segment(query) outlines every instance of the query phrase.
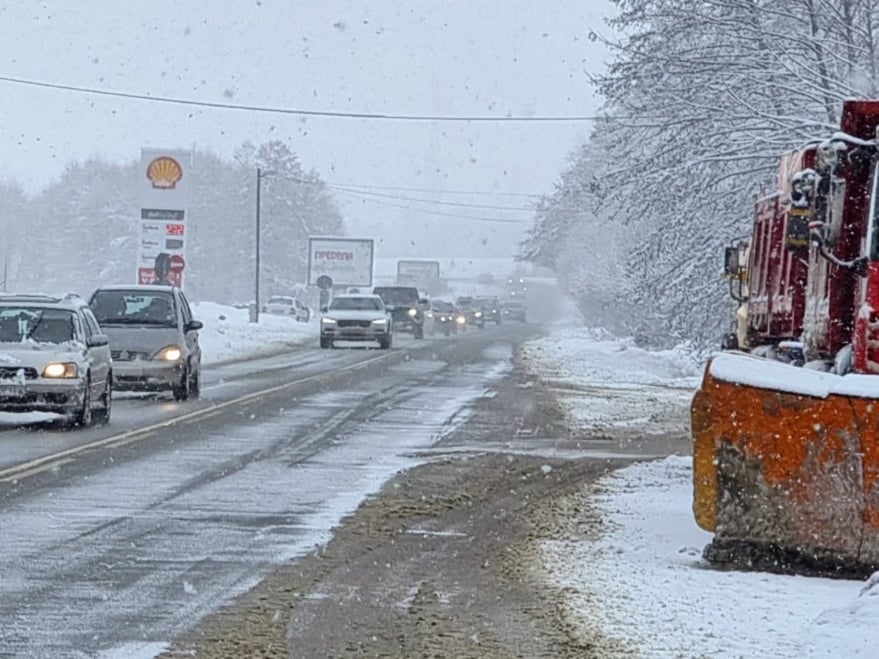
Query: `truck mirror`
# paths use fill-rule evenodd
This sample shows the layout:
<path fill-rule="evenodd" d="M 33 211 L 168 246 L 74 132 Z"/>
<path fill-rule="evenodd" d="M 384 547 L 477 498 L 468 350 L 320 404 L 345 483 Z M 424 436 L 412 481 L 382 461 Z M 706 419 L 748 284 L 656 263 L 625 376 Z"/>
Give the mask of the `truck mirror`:
<path fill-rule="evenodd" d="M 797 213 L 797 209 L 792 209 L 787 221 L 785 242 L 788 250 L 795 251 L 808 249 L 811 237 L 810 224 L 810 219 L 808 214 Z"/>
<path fill-rule="evenodd" d="M 738 275 L 740 270 L 739 257 L 739 251 L 737 247 L 733 246 L 725 247 L 724 256 L 724 275 L 728 277 L 734 277 Z"/>

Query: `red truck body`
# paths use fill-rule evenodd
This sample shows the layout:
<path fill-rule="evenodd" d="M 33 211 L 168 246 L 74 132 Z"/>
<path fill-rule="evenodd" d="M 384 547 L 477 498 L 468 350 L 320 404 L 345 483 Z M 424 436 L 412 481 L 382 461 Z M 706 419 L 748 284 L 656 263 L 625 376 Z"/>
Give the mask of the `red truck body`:
<path fill-rule="evenodd" d="M 790 206 L 790 178 L 796 172 L 814 163 L 814 149 L 808 148 L 782 156 L 778 178 L 778 188 L 775 193 L 756 202 L 750 242 L 748 265 L 748 280 L 747 333 L 749 346 L 776 345 L 783 341 L 799 341 L 803 330 L 807 263 L 785 247 Z"/>
<path fill-rule="evenodd" d="M 839 132 L 823 142 L 816 142 L 781 158 L 777 193 L 757 201 L 750 240 L 747 273 L 747 347 L 776 346 L 786 341 L 801 341 L 805 361 L 819 360 L 862 373 L 879 373 L 879 209 L 876 202 L 876 164 L 878 155 L 879 101 L 845 101 Z M 799 214 L 808 220 L 808 238 L 797 247 L 790 242 L 796 188 L 804 191 L 808 202 Z"/>

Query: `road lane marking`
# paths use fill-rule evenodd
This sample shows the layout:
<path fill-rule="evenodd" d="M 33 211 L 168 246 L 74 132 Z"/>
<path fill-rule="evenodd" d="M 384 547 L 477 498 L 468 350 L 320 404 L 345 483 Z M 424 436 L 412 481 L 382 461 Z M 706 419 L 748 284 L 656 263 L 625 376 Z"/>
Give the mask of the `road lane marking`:
<path fill-rule="evenodd" d="M 72 457 L 95 449 L 127 445 L 151 436 L 160 430 L 186 422 L 203 419 L 217 414 L 227 408 L 253 402 L 262 397 L 330 376 L 356 370 L 401 354 L 399 351 L 390 352 L 339 368 L 312 375 L 241 396 L 150 425 L 44 456 L 0 470 L 0 482 L 14 482 L 73 461 Z"/>

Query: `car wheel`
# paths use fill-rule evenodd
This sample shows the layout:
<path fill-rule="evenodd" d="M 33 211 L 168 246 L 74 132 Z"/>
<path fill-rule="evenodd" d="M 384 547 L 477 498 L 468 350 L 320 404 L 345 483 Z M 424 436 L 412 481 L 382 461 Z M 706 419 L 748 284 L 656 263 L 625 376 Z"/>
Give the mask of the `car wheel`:
<path fill-rule="evenodd" d="M 103 425 L 108 423 L 110 419 L 112 406 L 112 374 L 108 374 L 108 378 L 100 400 L 102 407 L 94 414 L 98 422 Z"/>
<path fill-rule="evenodd" d="M 320 348 L 323 349 L 328 349 L 333 347 L 333 342 L 331 339 L 327 339 L 321 338 L 320 341 Z"/>
<path fill-rule="evenodd" d="M 197 399 L 200 395 L 200 365 L 198 365 L 192 373 L 190 379 L 190 398 Z"/>
<path fill-rule="evenodd" d="M 389 335 L 379 341 L 380 349 L 386 350 L 390 348 L 391 346 L 391 340 L 392 340 L 390 335 Z"/>
<path fill-rule="evenodd" d="M 81 428 L 87 428 L 94 424 L 94 418 L 92 409 L 91 392 L 91 387 L 90 378 L 87 378 L 84 389 L 83 396 L 82 409 L 74 416 L 74 424 Z"/>
<path fill-rule="evenodd" d="M 190 370 L 187 365 L 184 370 L 179 384 L 175 385 L 172 389 L 173 398 L 177 401 L 184 401 L 188 399 L 190 395 Z"/>

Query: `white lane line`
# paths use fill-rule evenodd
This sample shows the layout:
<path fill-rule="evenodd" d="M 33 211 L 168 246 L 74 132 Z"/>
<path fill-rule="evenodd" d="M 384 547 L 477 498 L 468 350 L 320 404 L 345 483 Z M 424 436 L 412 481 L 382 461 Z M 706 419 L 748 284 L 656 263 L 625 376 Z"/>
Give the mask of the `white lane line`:
<path fill-rule="evenodd" d="M 309 376 L 242 396 L 154 424 L 68 449 L 0 470 L 0 482 L 13 482 L 46 470 L 55 467 L 57 461 L 94 449 L 107 447 L 116 444 L 130 444 L 135 440 L 139 441 L 159 430 L 188 421 L 205 418 L 213 415 L 226 408 L 253 401 L 261 397 L 335 374 L 356 370 L 398 354 L 397 352 L 391 352 L 343 367 Z"/>

